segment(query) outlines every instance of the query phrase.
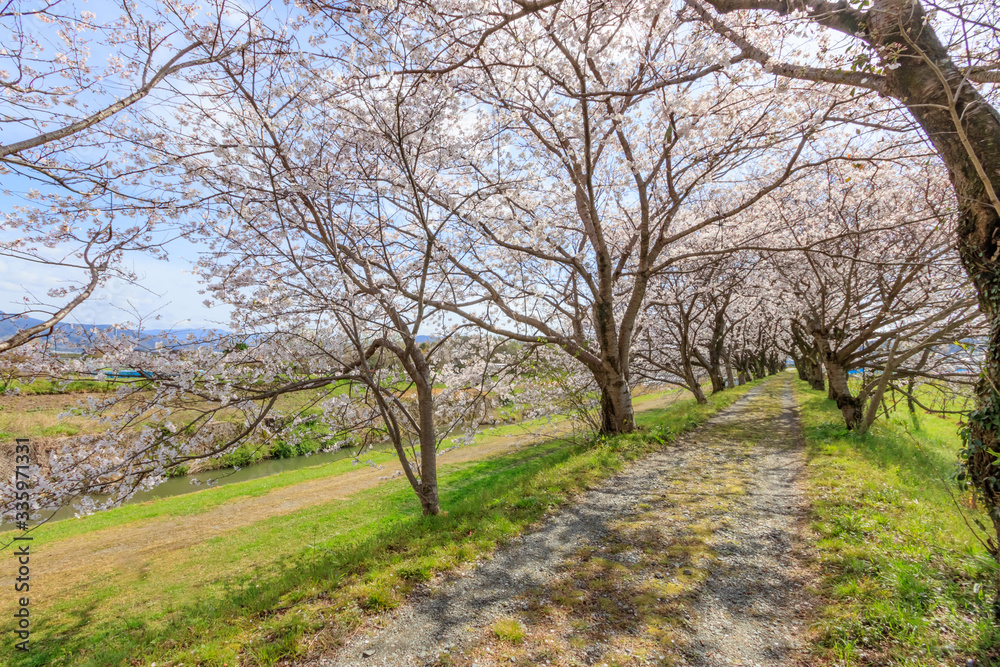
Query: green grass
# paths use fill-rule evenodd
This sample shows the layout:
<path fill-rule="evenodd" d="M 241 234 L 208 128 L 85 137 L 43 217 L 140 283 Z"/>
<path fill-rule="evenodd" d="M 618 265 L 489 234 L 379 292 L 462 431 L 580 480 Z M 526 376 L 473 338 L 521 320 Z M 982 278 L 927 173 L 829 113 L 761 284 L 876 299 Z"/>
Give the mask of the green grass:
<path fill-rule="evenodd" d="M 22 394 L 38 395 L 61 394 L 87 392 L 111 392 L 117 388 L 117 384 L 114 382 L 85 379 L 70 380 L 66 379 L 38 378 L 31 381 L 15 380 L 11 382 L 9 388 L 14 389 Z"/>
<path fill-rule="evenodd" d="M 1000 633 L 990 620 L 990 577 L 995 565 L 964 523 L 962 513 L 971 521 L 984 516 L 972 508 L 950 479 L 955 468 L 959 443 L 956 421 L 925 414 L 914 420 L 905 410 L 879 419 L 867 435 L 859 437 L 847 431 L 835 403 L 796 380 L 796 393 L 802 407 L 803 428 L 809 458 L 808 483 L 813 510 L 824 607 L 816 627 L 818 648 L 826 659 L 840 665 L 921 665 L 964 664 L 971 656 L 980 665 L 1000 665 Z"/>
<path fill-rule="evenodd" d="M 136 664 L 271 665 L 300 654 L 303 637 L 313 636 L 316 646 L 335 643 L 367 615 L 396 607 L 416 585 L 437 573 L 484 556 L 578 492 L 617 471 L 624 462 L 668 443 L 678 433 L 692 428 L 745 393 L 749 385 L 713 397 L 701 407 L 688 400 L 639 415 L 641 433 L 611 438 L 548 441 L 483 461 L 441 467 L 441 501 L 447 515 L 423 518 L 413 492 L 399 479 L 356 494 L 348 500 L 321 504 L 224 533 L 182 551 L 158 555 L 144 572 L 120 573 L 100 586 L 79 586 L 72 595 L 35 610 L 31 653 L 13 651 L 13 642 L 0 643 L 0 665 L 121 665 Z M 82 521 L 56 523 L 37 533 L 35 547 L 76 534 L 160 517 L 205 511 L 229 499 L 329 474 L 325 467 L 288 472 L 279 482 L 268 478 L 124 508 Z M 4 621 L 0 631 L 9 635 L 10 624 Z"/>
<path fill-rule="evenodd" d="M 496 621 L 491 628 L 492 632 L 497 639 L 512 644 L 517 644 L 522 642 L 525 636 L 525 628 L 517 619 L 505 618 Z"/>

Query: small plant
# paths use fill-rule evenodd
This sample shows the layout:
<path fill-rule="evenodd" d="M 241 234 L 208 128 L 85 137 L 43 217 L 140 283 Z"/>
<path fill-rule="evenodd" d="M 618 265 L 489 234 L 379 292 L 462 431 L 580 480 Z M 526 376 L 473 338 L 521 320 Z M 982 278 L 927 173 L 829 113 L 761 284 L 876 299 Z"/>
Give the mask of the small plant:
<path fill-rule="evenodd" d="M 297 453 L 293 446 L 284 441 L 279 441 L 275 444 L 271 446 L 270 453 L 271 457 L 279 459 L 290 458 L 297 455 Z"/>
<path fill-rule="evenodd" d="M 368 587 L 367 592 L 360 601 L 360 606 L 365 610 L 371 612 L 377 612 L 386 611 L 394 608 L 399 605 L 399 601 L 396 596 L 391 590 L 384 586 L 377 585 Z"/>
<path fill-rule="evenodd" d="M 225 467 L 235 466 L 238 467 L 244 467 L 255 462 L 258 456 L 258 450 L 254 447 L 244 442 L 235 450 L 224 455 L 221 460 Z"/>
<path fill-rule="evenodd" d="M 512 644 L 518 644 L 522 642 L 525 636 L 525 630 L 523 625 L 515 619 L 505 618 L 496 621 L 491 628 L 494 635 L 500 640 Z"/>
<path fill-rule="evenodd" d="M 429 581 L 432 577 L 432 572 L 430 564 L 415 564 L 408 566 L 403 566 L 398 569 L 398 575 L 403 579 L 408 581 L 423 582 Z"/>

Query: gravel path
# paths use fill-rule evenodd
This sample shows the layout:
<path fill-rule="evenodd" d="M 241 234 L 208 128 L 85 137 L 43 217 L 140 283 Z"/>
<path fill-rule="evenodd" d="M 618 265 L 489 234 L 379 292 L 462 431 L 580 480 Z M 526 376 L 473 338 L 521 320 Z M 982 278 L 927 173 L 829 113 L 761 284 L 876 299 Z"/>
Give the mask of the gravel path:
<path fill-rule="evenodd" d="M 549 664 L 568 665 L 793 665 L 801 656 L 802 619 L 809 609 L 803 593 L 804 573 L 793 548 L 806 508 L 797 481 L 802 475 L 803 457 L 788 377 L 764 384 L 664 450 L 639 460 L 527 534 L 500 549 L 492 559 L 429 586 L 408 605 L 361 628 L 336 653 L 316 656 L 301 664 L 313 667 L 445 665 Z M 489 628 L 499 618 L 511 619 L 525 629 L 523 641 L 502 641 Z"/>
<path fill-rule="evenodd" d="M 700 666 L 744 665 L 749 666 L 808 664 L 803 651 L 804 621 L 808 616 L 810 600 L 803 590 L 808 574 L 801 565 L 799 537 L 806 514 L 806 504 L 800 484 L 804 469 L 800 430 L 790 389 L 785 380 L 780 416 L 769 421 L 772 427 L 763 434 L 767 441 L 759 443 L 752 454 L 756 471 L 749 493 L 737 504 L 729 526 L 716 532 L 711 541 L 717 555 L 712 573 L 692 606 L 692 622 L 688 630 L 690 640 L 685 651 L 688 664 Z M 723 415 L 719 423 L 741 420 L 741 410 Z"/>

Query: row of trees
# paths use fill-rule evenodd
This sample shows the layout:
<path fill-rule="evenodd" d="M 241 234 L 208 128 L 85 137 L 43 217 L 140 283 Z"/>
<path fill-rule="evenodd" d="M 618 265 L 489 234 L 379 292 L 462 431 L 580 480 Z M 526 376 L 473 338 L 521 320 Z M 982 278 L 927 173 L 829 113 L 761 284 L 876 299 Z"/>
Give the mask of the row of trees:
<path fill-rule="evenodd" d="M 678 382 L 704 401 L 703 378 L 715 390 L 778 370 L 789 356 L 815 387 L 826 383 L 849 428 L 866 430 L 890 389 L 914 394 L 915 382 L 967 380 L 974 358 L 961 358 L 970 343 L 986 341 L 986 364 L 964 454 L 974 487 L 1000 528 L 1000 485 L 996 458 L 1000 328 L 995 301 L 998 147 L 1000 119 L 989 97 L 995 80 L 996 8 L 955 2 L 931 21 L 917 0 L 878 0 L 869 7 L 765 0 L 683 0 L 659 6 L 635 0 L 486 3 L 307 3 L 246 9 L 220 4 L 127 6 L 104 22 L 69 5 L 11 1 L 3 7 L 5 116 L 15 139 L 0 147 L 0 168 L 19 194 L 43 200 L 6 213 L 5 227 L 19 231 L 0 248 L 10 256 L 47 262 L 68 246 L 89 278 L 39 325 L 1 344 L 0 353 L 42 335 L 105 280 L 125 251 L 158 252 L 164 239 L 179 233 L 207 247 L 199 266 L 212 301 L 234 307 L 231 342 L 194 345 L 180 358 L 153 357 L 116 338 L 94 341 L 113 368 L 141 368 L 153 377 L 91 406 L 111 422 L 106 435 L 55 456 L 43 492 L 55 504 L 100 490 L 118 503 L 192 458 L 218 455 L 258 430 L 296 429 L 302 415 L 273 413 L 281 395 L 306 392 L 322 410 L 334 441 L 368 429 L 391 441 L 426 514 L 439 512 L 434 452 L 458 424 L 473 431 L 489 396 L 530 406 L 555 389 L 598 400 L 601 432 L 633 431 L 632 390 L 638 381 Z M 211 426 L 217 415 L 239 412 L 244 427 L 219 443 Z M 107 69 L 95 68 L 91 51 L 114 50 Z M 475 355 L 443 354 L 458 335 Z M 43 43 L 38 26 L 54 23 L 59 39 Z M 851 372 L 864 369 L 861 387 L 848 382 Z"/>

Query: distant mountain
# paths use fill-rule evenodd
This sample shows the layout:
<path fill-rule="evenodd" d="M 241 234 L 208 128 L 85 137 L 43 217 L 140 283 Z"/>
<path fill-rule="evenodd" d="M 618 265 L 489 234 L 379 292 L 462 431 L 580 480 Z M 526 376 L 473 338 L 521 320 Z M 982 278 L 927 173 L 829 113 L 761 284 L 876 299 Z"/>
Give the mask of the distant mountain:
<path fill-rule="evenodd" d="M 159 343 L 169 344 L 174 341 L 183 342 L 189 334 L 199 339 L 208 336 L 217 336 L 227 334 L 225 330 L 213 329 L 191 328 L 187 329 L 143 329 L 141 335 L 134 331 L 120 328 L 115 334 L 119 337 L 135 338 L 144 346 L 152 347 Z M 73 348 L 79 348 L 83 346 L 94 331 L 108 331 L 114 329 L 114 325 L 103 324 L 83 325 L 63 322 L 53 327 L 61 334 L 61 338 Z M 4 339 L 16 334 L 19 330 L 40 324 L 44 321 L 28 317 L 12 317 L 0 313 L 0 339 Z"/>
<path fill-rule="evenodd" d="M 175 342 L 183 343 L 189 334 L 200 340 L 208 336 L 225 336 L 227 331 L 219 329 L 191 328 L 187 329 L 143 329 L 140 339 L 134 331 L 119 328 L 116 336 L 123 337 L 139 338 L 143 347 L 152 347 L 161 342 L 166 345 Z M 102 324 L 89 325 L 69 324 L 64 322 L 56 325 L 55 329 L 62 334 L 61 338 L 71 346 L 63 351 L 79 351 L 84 345 L 92 331 L 107 331 L 114 328 L 114 325 Z M 43 320 L 27 317 L 11 317 L 0 313 L 0 340 L 15 334 L 18 330 L 39 324 Z M 418 335 L 414 338 L 418 343 L 431 342 L 438 339 L 434 336 Z"/>

